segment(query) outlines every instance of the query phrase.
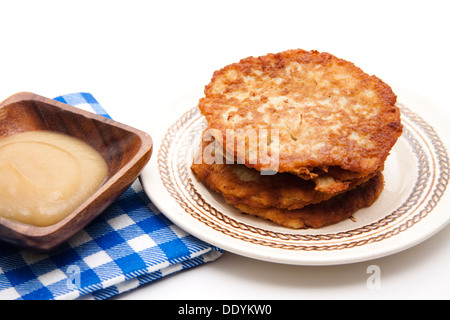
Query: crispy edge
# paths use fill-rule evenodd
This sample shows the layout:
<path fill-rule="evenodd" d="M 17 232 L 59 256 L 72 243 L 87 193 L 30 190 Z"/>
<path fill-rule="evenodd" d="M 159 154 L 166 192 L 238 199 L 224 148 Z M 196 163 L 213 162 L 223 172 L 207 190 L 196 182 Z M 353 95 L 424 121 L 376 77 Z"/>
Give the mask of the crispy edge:
<path fill-rule="evenodd" d="M 320 187 L 326 190 L 318 189 L 314 182 L 309 180 L 305 180 L 295 175 L 288 173 L 278 173 L 274 175 L 262 175 L 255 169 L 248 168 L 241 164 L 227 164 L 225 156 L 217 148 L 221 149 L 221 147 L 215 140 L 209 141 L 202 140 L 200 148 L 197 150 L 191 169 L 200 181 L 205 184 L 214 191 L 222 195 L 227 202 L 236 206 L 245 205 L 256 208 L 275 208 L 292 210 L 302 208 L 307 205 L 322 202 L 342 193 L 352 189 L 365 182 L 378 173 L 376 172 L 361 178 L 343 181 L 333 181 L 330 186 Z M 214 147 L 208 151 L 218 152 L 222 158 L 222 163 L 217 163 L 207 164 L 203 161 L 202 154 L 210 145 Z M 245 171 L 243 173 L 251 178 L 244 181 L 235 170 L 241 169 Z M 208 134 L 205 130 L 204 134 Z"/>
<path fill-rule="evenodd" d="M 384 187 L 384 181 L 382 173 L 378 173 L 377 175 L 368 181 L 352 190 L 318 204 L 310 205 L 298 210 L 284 210 L 273 208 L 256 208 L 245 205 L 241 205 L 237 206 L 242 212 L 251 215 L 257 216 L 283 226 L 295 229 L 315 228 L 314 229 L 325 227 L 342 221 L 350 217 L 361 208 L 371 206 L 378 198 Z"/>

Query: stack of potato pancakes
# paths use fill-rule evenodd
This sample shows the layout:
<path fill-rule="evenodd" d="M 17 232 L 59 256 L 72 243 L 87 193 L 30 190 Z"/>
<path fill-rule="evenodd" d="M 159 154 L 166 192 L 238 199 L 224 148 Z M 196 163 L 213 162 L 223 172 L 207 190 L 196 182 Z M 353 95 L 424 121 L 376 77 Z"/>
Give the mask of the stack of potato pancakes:
<path fill-rule="evenodd" d="M 201 146 L 196 154 L 191 168 L 198 179 L 244 213 L 261 217 L 290 228 L 318 228 L 339 222 L 350 217 L 360 208 L 372 205 L 383 189 L 384 183 L 382 172 L 386 158 L 402 132 L 400 111 L 396 105 L 396 96 L 389 86 L 376 77 L 367 74 L 350 62 L 338 58 L 330 54 L 299 49 L 257 57 L 249 57 L 215 72 L 211 81 L 205 88 L 205 96 L 200 99 L 198 107 L 206 119 L 207 127 L 203 135 Z"/>

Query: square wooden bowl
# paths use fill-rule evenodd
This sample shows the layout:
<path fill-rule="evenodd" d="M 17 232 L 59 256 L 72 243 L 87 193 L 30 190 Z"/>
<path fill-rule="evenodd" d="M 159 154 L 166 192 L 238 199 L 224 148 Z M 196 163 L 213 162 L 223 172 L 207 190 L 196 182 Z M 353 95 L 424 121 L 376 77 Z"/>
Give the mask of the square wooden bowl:
<path fill-rule="evenodd" d="M 51 226 L 39 227 L 18 222 L 0 217 L 0 239 L 19 246 L 44 251 L 51 251 L 83 228 L 103 211 L 133 183 L 149 160 L 152 152 L 152 139 L 147 133 L 104 117 L 35 94 L 23 92 L 14 95 L 0 103 L 0 139 L 22 132 L 41 130 L 53 131 L 69 135 L 82 140 L 90 145 L 102 155 L 108 164 L 109 170 L 106 180 L 81 206 L 61 221 Z"/>

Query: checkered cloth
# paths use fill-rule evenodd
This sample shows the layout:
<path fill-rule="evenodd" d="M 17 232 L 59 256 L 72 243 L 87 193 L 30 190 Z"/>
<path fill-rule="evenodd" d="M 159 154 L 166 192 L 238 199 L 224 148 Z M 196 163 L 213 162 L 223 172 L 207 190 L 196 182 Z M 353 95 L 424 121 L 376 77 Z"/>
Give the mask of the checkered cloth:
<path fill-rule="evenodd" d="M 218 258 L 222 251 L 189 235 L 173 224 L 155 208 L 143 190 L 137 179 L 132 186 L 95 220 L 91 224 L 52 253 L 45 254 L 19 249 L 5 243 L 0 243 L 0 299 L 46 299 L 73 299 L 81 297 L 91 299 L 105 299 L 181 270 L 193 267 Z M 93 96 L 87 93 L 76 93 L 57 97 L 56 100 L 109 117 Z"/>

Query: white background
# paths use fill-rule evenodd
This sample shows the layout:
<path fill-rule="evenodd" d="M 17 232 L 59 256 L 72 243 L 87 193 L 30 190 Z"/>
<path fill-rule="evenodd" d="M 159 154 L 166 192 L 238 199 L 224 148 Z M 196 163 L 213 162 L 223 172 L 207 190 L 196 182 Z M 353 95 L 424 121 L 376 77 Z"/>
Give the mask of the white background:
<path fill-rule="evenodd" d="M 163 109 L 196 86 L 207 84 L 215 70 L 250 55 L 256 56 L 293 48 L 314 49 L 329 52 L 354 63 L 368 73 L 376 75 L 388 83 L 399 84 L 433 101 L 449 114 L 448 98 L 450 85 L 450 6 L 448 1 L 324 1 L 247 1 L 243 0 L 213 1 L 95 1 L 16 1 L 1 1 L 0 8 L 0 100 L 20 91 L 28 91 L 48 97 L 83 91 L 92 93 L 116 120 L 152 133 L 151 122 L 156 111 L 171 112 Z M 433 237 L 411 249 L 377 260 L 347 265 L 322 267 L 291 266 L 258 261 L 228 253 L 215 262 L 165 278 L 118 297 L 126 299 L 373 299 L 450 298 L 450 226 Z M 374 264 L 381 269 L 381 289 L 367 288 L 367 267 Z"/>

